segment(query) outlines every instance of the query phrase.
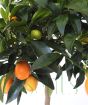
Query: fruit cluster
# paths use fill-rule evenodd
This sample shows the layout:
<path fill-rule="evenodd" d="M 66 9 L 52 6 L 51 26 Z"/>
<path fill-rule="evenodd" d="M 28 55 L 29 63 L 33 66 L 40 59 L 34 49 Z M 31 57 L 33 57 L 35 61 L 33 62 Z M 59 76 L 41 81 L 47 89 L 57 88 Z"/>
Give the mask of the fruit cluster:
<path fill-rule="evenodd" d="M 32 91 L 31 92 L 35 90 L 36 90 L 38 82 L 38 80 L 34 77 L 32 76 L 31 72 L 31 68 L 27 61 L 24 60 L 20 60 L 22 61 L 17 62 L 16 67 L 15 65 L 14 76 L 9 76 L 8 80 L 5 75 L 3 77 L 2 75 L 2 80 L 0 86 L 0 87 L 2 91 L 2 92 L 7 93 L 9 92 L 9 90 L 13 83 L 14 79 L 15 76 L 18 80 L 24 80 L 24 85 L 23 83 L 24 88 L 28 91 Z"/>

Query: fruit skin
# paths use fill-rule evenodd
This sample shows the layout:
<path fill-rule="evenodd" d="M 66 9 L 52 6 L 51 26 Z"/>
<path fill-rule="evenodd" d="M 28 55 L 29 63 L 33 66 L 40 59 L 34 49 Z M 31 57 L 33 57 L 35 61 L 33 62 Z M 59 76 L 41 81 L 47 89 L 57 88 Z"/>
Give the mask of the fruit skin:
<path fill-rule="evenodd" d="M 13 78 L 11 77 L 7 80 L 6 85 L 5 83 L 6 77 L 5 75 L 3 78 L 2 76 L 2 80 L 0 85 L 1 89 L 1 91 L 5 93 L 8 94 L 8 92 L 13 82 Z M 4 87 L 4 83 L 5 85 L 5 89 Z M 4 89 L 4 91 L 3 91 L 3 87 Z"/>
<path fill-rule="evenodd" d="M 86 78 L 88 78 L 88 71 L 86 71 L 85 74 Z"/>
<path fill-rule="evenodd" d="M 30 92 L 34 91 L 35 90 L 36 90 L 38 84 L 38 80 L 34 77 L 31 75 L 30 77 L 29 75 L 29 79 L 28 77 L 24 84 L 25 89 Z"/>
<path fill-rule="evenodd" d="M 86 79 L 85 82 L 85 90 L 88 95 L 88 79 Z"/>
<path fill-rule="evenodd" d="M 35 29 L 31 31 L 31 38 L 33 39 L 40 40 L 42 36 L 42 34 L 40 30 Z"/>
<path fill-rule="evenodd" d="M 14 72 L 16 77 L 18 78 L 16 79 L 23 80 L 24 80 L 28 78 L 31 73 L 30 70 L 30 66 L 27 61 L 23 60 L 24 61 L 20 61 L 16 64 L 15 68 L 15 72 Z"/>
<path fill-rule="evenodd" d="M 12 21 L 16 21 L 17 19 L 17 17 L 15 16 L 13 16 L 9 19 Z"/>

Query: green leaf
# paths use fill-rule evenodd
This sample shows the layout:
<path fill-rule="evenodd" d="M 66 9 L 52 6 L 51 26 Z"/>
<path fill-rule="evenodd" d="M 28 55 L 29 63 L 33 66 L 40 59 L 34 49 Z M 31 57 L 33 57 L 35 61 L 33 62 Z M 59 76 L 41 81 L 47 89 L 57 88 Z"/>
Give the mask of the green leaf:
<path fill-rule="evenodd" d="M 9 70 L 9 64 L 7 63 L 5 64 L 1 64 L 0 67 L 0 76 L 5 74 L 9 72 L 10 68 Z"/>
<path fill-rule="evenodd" d="M 5 31 L 10 27 L 18 27 L 26 25 L 26 21 L 24 20 L 20 21 L 13 21 L 8 23 L 3 30 L 3 33 Z"/>
<path fill-rule="evenodd" d="M 7 18 L 5 9 L 4 8 L 0 8 L 0 12 L 3 19 L 6 21 Z"/>
<path fill-rule="evenodd" d="M 83 83 L 85 78 L 85 74 L 84 71 L 80 71 L 79 76 L 76 81 L 76 85 L 75 85 L 74 89 L 78 87 Z"/>
<path fill-rule="evenodd" d="M 68 81 L 70 81 L 73 73 L 73 69 L 70 70 L 65 72 L 67 72 Z"/>
<path fill-rule="evenodd" d="M 26 6 L 29 6 L 25 4 L 19 4 L 17 5 L 13 8 L 11 12 L 11 16 L 15 16 L 16 15 L 16 11 L 17 12 L 21 9 Z"/>
<path fill-rule="evenodd" d="M 62 61 L 63 55 L 60 55 L 58 59 L 54 62 L 48 66 L 51 70 L 52 69 L 53 72 L 58 73 L 59 73 L 60 69 L 60 67 L 59 63 Z"/>
<path fill-rule="evenodd" d="M 9 57 L 8 61 L 10 65 L 13 65 L 16 59 L 16 57 L 17 53 L 15 52 L 14 52 L 10 54 Z"/>
<path fill-rule="evenodd" d="M 54 23 L 52 23 L 48 25 L 48 31 L 47 29 L 48 39 L 51 39 L 52 37 L 52 33 L 53 35 L 56 28 L 56 24 Z"/>
<path fill-rule="evenodd" d="M 44 68 L 43 68 L 35 70 L 35 73 L 43 75 L 50 73 L 52 73 L 54 71 L 48 67 Z"/>
<path fill-rule="evenodd" d="M 55 80 L 59 79 L 59 78 L 62 74 L 62 69 L 59 68 L 59 69 L 56 76 Z"/>
<path fill-rule="evenodd" d="M 4 38 L 0 38 L 0 53 L 4 52 L 6 49 L 6 43 Z"/>
<path fill-rule="evenodd" d="M 41 56 L 36 60 L 35 61 L 32 66 L 32 70 L 40 69 L 41 68 L 46 67 L 58 59 L 59 55 L 58 53 L 47 53 L 49 54 L 45 54 Z"/>
<path fill-rule="evenodd" d="M 53 90 L 54 89 L 54 85 L 52 80 L 50 74 L 43 75 L 37 74 L 37 79 L 45 85 L 52 89 Z"/>
<path fill-rule="evenodd" d="M 22 92 L 20 92 L 17 98 L 17 105 L 19 105 L 19 103 L 21 98 Z"/>
<path fill-rule="evenodd" d="M 32 22 L 41 20 L 46 18 L 51 15 L 52 12 L 47 8 L 43 8 L 45 9 L 41 8 L 37 10 L 34 14 L 32 18 Z"/>
<path fill-rule="evenodd" d="M 21 81 L 17 79 L 15 79 L 8 93 L 6 104 L 12 101 L 17 98 L 23 87 L 23 85 L 24 81 Z"/>
<path fill-rule="evenodd" d="M 48 1 L 49 0 L 33 0 L 41 7 L 45 7 L 47 5 Z"/>
<path fill-rule="evenodd" d="M 64 38 L 64 42 L 67 49 L 71 54 L 74 43 L 76 39 L 76 35 L 71 34 L 73 35 L 69 34 L 67 34 Z"/>
<path fill-rule="evenodd" d="M 65 27 L 68 21 L 68 16 L 66 15 L 62 15 L 58 16 L 55 20 L 56 20 L 56 24 L 60 33 L 63 35 L 64 35 Z"/>
<path fill-rule="evenodd" d="M 52 52 L 50 48 L 50 47 L 47 46 L 44 42 L 40 41 L 31 41 L 32 48 L 34 49 L 35 53 L 39 56 L 44 54 L 51 53 Z"/>
<path fill-rule="evenodd" d="M 5 27 L 6 24 L 5 23 L 4 19 L 0 18 L 0 29 Z"/>
<path fill-rule="evenodd" d="M 83 14 L 88 15 L 88 10 L 87 12 L 88 8 L 88 0 L 83 0 L 85 1 L 81 0 L 72 0 L 69 2 L 68 3 L 66 6 L 68 9 L 72 9 Z"/>
<path fill-rule="evenodd" d="M 72 18 L 71 23 L 73 28 L 75 32 L 80 33 L 81 31 L 81 20 L 78 18 L 70 17 Z"/>

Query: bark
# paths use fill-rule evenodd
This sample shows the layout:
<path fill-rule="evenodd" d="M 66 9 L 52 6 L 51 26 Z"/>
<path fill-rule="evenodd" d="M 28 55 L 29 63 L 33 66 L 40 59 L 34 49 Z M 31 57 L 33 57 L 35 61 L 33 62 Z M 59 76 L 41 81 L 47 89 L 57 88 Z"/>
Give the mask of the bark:
<path fill-rule="evenodd" d="M 50 105 L 50 97 L 48 93 L 48 91 L 45 85 L 45 105 Z"/>

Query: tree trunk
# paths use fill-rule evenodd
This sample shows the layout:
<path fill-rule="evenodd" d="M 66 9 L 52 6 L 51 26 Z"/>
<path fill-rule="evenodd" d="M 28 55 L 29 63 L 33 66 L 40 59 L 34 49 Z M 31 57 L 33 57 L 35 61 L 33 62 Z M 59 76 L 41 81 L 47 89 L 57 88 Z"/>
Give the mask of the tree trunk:
<path fill-rule="evenodd" d="M 45 85 L 45 105 L 50 105 L 50 97 L 48 93 L 47 87 Z"/>

